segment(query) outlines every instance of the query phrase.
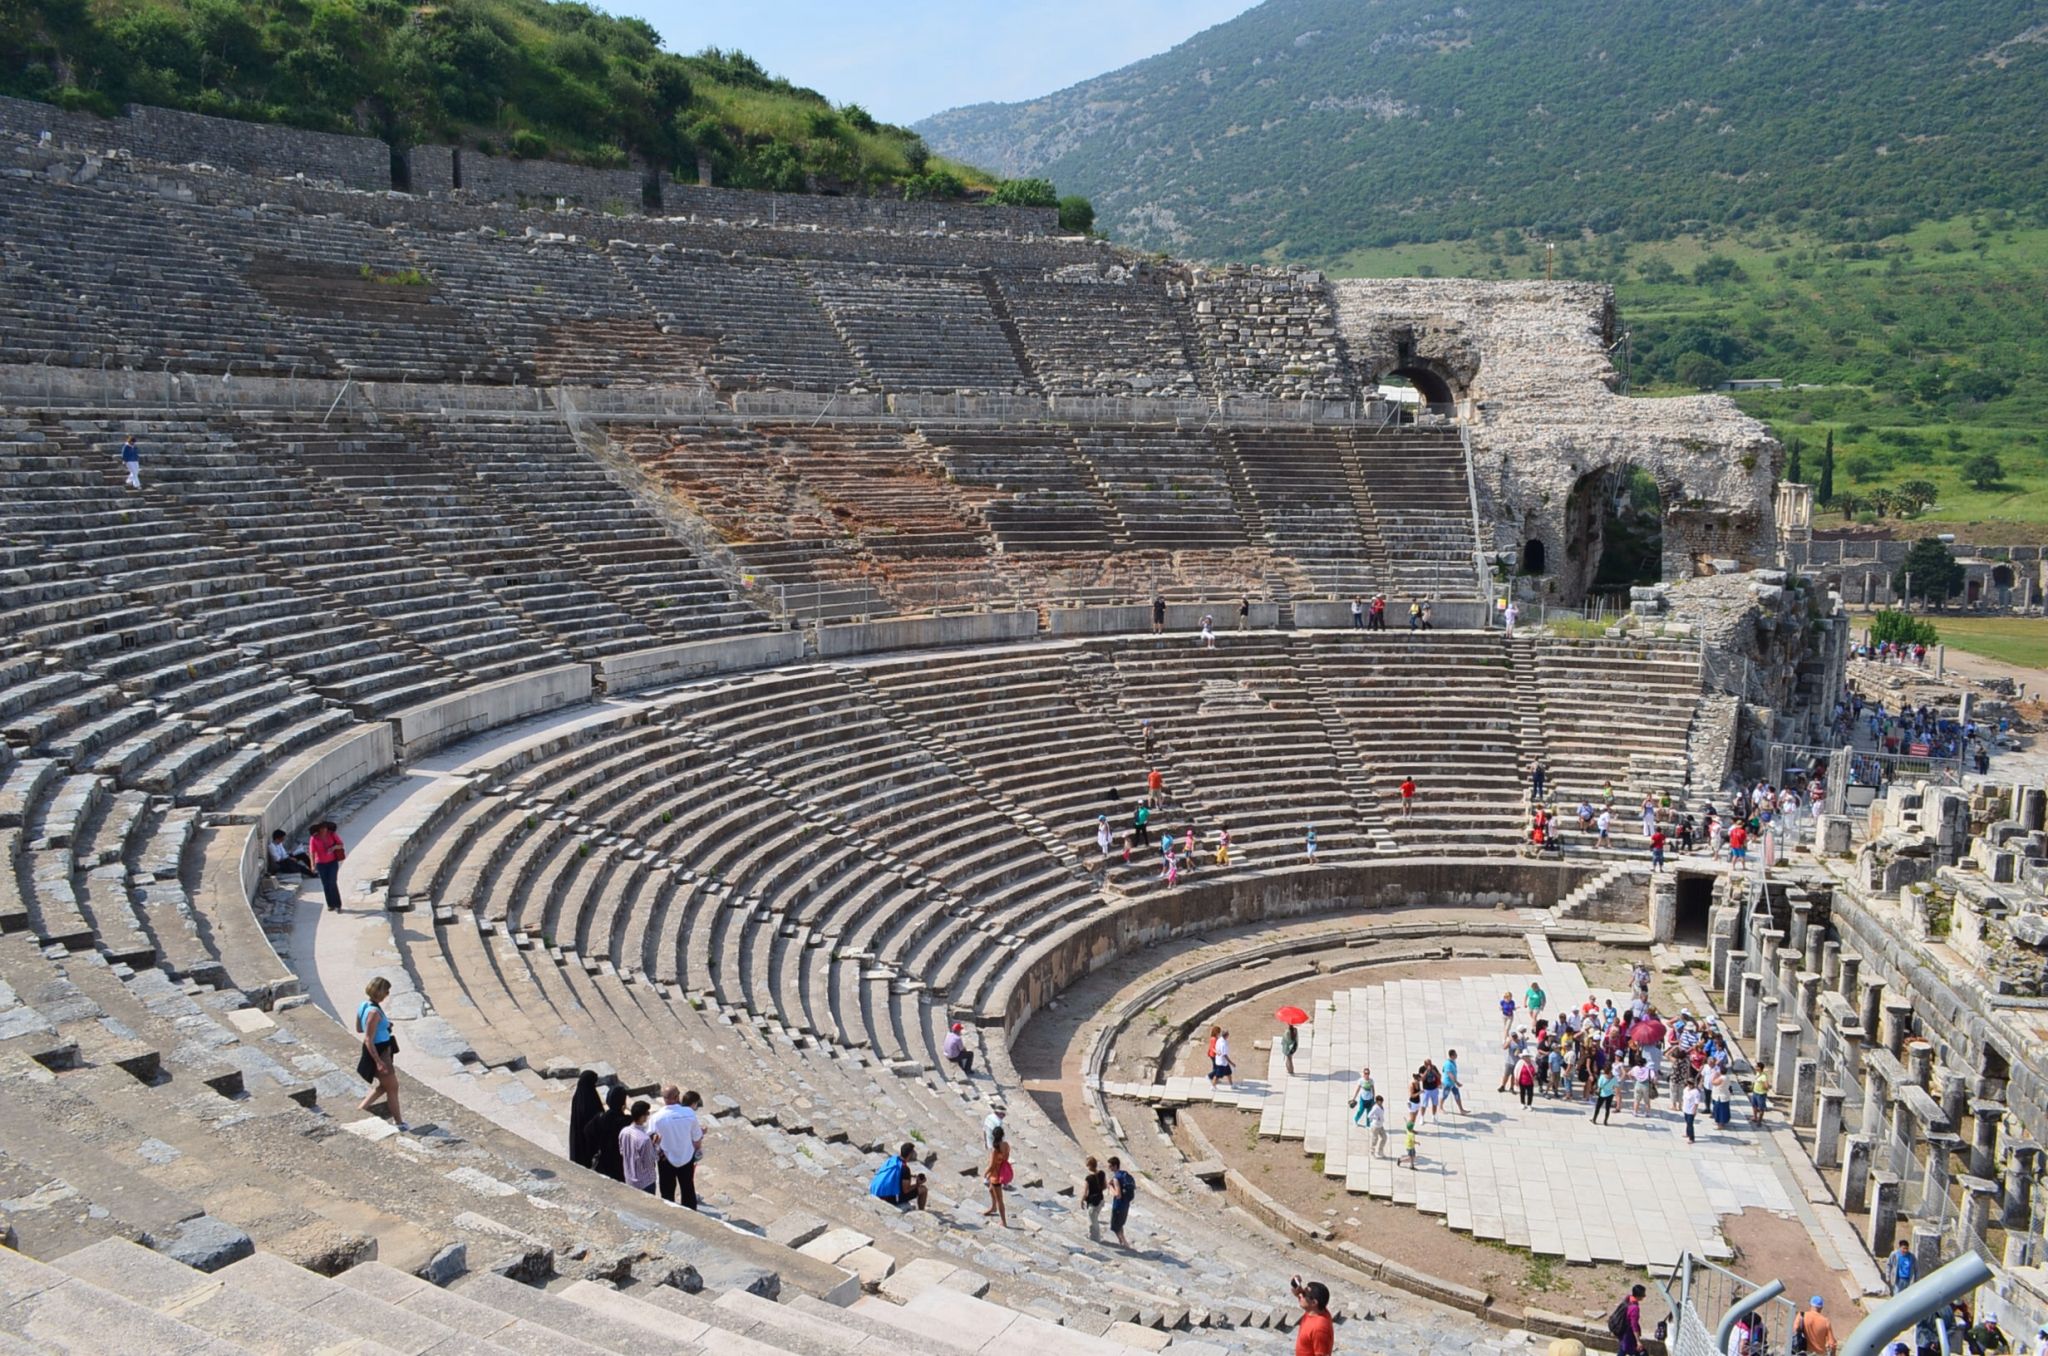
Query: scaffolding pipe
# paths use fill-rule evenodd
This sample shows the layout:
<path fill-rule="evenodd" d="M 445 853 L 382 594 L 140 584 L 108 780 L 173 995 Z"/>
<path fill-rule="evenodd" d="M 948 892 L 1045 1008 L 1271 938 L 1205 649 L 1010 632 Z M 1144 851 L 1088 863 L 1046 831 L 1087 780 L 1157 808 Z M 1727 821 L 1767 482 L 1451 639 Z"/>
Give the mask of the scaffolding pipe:
<path fill-rule="evenodd" d="M 1953 1302 L 1993 1279 L 1991 1269 L 1976 1252 L 1969 1251 L 1920 1280 L 1873 1310 L 1840 1347 L 1841 1356 L 1876 1356 L 1884 1344 L 1916 1326 L 1920 1320 L 1936 1315 Z"/>
<path fill-rule="evenodd" d="M 1729 1307 L 1720 1320 L 1716 1330 L 1714 1351 L 1718 1354 L 1727 1351 L 1730 1335 L 1739 1321 L 1784 1293 L 1785 1287 L 1782 1281 L 1775 1279 Z"/>

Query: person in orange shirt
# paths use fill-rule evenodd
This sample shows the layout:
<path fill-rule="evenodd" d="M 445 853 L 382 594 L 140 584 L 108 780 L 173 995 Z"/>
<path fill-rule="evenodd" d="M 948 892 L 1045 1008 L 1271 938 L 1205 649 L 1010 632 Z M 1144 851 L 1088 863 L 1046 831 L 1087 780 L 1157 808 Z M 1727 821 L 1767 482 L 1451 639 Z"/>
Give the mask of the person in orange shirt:
<path fill-rule="evenodd" d="M 1413 802 L 1416 791 L 1416 784 L 1411 776 L 1404 778 L 1399 787 L 1404 818 L 1408 817 L 1412 811 Z"/>
<path fill-rule="evenodd" d="M 1149 771 L 1147 775 L 1147 786 L 1149 798 L 1152 808 L 1156 809 L 1161 808 L 1164 802 L 1163 793 L 1163 774 L 1155 768 Z"/>
<path fill-rule="evenodd" d="M 1292 1292 L 1303 1309 L 1297 1328 L 1295 1356 L 1331 1356 L 1334 1349 L 1333 1321 L 1328 1309 L 1329 1293 L 1327 1286 L 1320 1282 L 1303 1283 L 1298 1275 L 1291 1280 Z"/>

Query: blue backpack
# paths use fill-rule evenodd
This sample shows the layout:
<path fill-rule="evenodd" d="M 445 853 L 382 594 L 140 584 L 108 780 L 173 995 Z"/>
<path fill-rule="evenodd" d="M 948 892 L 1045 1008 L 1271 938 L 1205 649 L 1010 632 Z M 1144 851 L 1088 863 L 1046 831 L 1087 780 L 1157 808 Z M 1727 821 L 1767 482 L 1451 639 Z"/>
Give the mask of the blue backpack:
<path fill-rule="evenodd" d="M 871 1196 L 892 1201 L 901 1195 L 905 1166 L 900 1156 L 890 1156 L 872 1177 L 868 1190 Z"/>

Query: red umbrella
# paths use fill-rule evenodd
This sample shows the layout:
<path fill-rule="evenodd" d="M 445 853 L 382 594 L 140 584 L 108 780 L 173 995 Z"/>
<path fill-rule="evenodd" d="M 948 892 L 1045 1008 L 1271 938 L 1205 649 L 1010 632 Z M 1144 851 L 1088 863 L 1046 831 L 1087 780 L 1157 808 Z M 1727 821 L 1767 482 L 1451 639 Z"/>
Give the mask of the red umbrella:
<path fill-rule="evenodd" d="M 1309 1020 L 1309 1014 L 1300 1008 L 1291 1005 L 1282 1007 L 1275 1013 L 1277 1020 L 1287 1025 L 1297 1025 L 1305 1023 Z"/>
<path fill-rule="evenodd" d="M 1661 1021 L 1651 1018 L 1636 1023 L 1630 1030 L 1630 1038 L 1645 1046 L 1662 1043 L 1666 1035 L 1666 1028 Z"/>

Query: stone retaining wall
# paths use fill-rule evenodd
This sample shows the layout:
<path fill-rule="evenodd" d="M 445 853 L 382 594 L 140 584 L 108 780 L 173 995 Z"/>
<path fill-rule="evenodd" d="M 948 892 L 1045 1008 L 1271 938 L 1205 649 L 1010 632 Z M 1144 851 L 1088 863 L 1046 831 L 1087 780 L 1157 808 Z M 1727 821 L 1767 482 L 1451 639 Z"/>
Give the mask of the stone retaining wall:
<path fill-rule="evenodd" d="M 544 712 L 589 701 L 593 693 L 592 668 L 587 664 L 568 664 L 470 688 L 397 713 L 390 718 L 402 756 L 409 760 L 479 732 Z"/>
<path fill-rule="evenodd" d="M 216 930 L 210 941 L 227 972 L 227 981 L 260 1006 L 299 991 L 299 980 L 271 945 L 255 915 L 253 901 L 266 872 L 266 845 L 273 830 L 282 829 L 296 838 L 303 835 L 312 814 L 396 767 L 393 725 L 381 722 L 344 731 L 300 756 L 244 797 L 216 831 L 218 846 L 206 846 L 197 908 Z"/>
<path fill-rule="evenodd" d="M 942 615 L 918 618 L 899 618 L 817 627 L 815 637 L 818 654 L 823 658 L 882 651 L 999 643 L 1033 638 L 1037 634 L 1038 620 L 1036 610 L 1022 610 Z"/>
<path fill-rule="evenodd" d="M 99 151 L 124 151 L 138 158 L 170 164 L 203 163 L 265 178 L 282 178 L 299 174 L 361 190 L 382 191 L 392 187 L 390 149 L 382 140 L 215 117 L 141 105 L 129 105 L 123 118 L 105 119 L 30 101 L 0 97 L 0 133 L 16 133 L 35 139 L 48 130 L 54 142 Z"/>
<path fill-rule="evenodd" d="M 1216 884 L 1158 892 L 1114 905 L 1031 946 L 1006 970 L 976 1022 L 1016 1031 L 1051 998 L 1081 978 L 1135 948 L 1209 929 L 1343 910 L 1439 905 L 1549 908 L 1592 874 L 1586 866 L 1514 861 L 1419 860 L 1272 871 Z"/>
<path fill-rule="evenodd" d="M 802 632 L 790 631 L 754 634 L 647 649 L 595 660 L 598 681 L 608 695 L 618 695 L 671 684 L 680 684 L 703 676 L 793 663 L 803 658 L 805 647 Z"/>

